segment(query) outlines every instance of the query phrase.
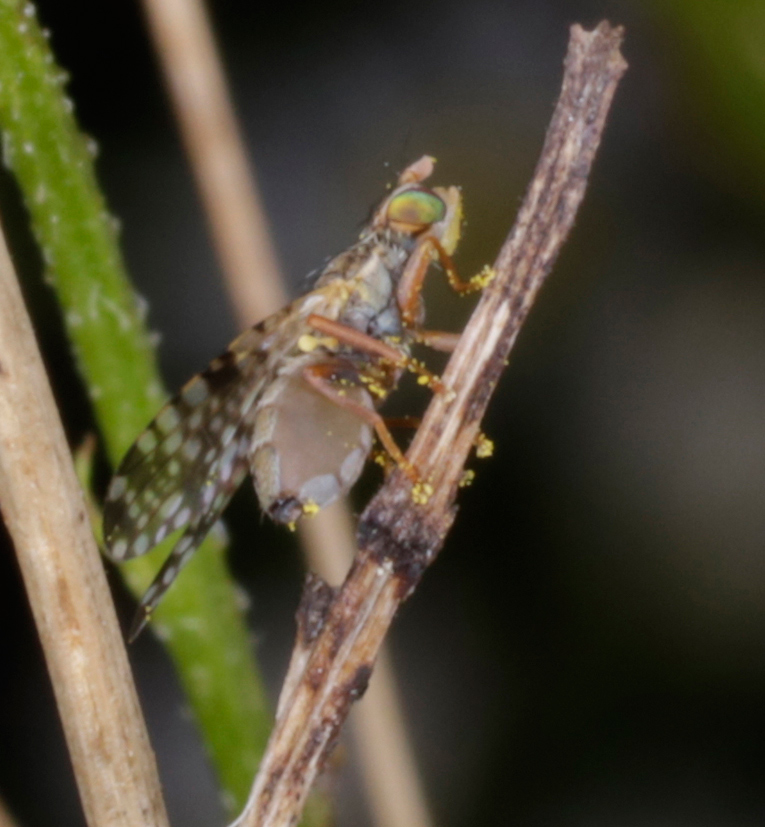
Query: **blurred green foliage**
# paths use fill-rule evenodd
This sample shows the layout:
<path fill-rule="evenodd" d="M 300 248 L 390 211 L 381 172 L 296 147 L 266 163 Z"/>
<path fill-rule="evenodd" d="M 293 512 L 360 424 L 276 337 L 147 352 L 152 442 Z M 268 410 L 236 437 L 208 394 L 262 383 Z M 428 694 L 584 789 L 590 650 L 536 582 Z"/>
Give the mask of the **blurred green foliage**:
<path fill-rule="evenodd" d="M 704 173 L 725 187 L 765 202 L 765 4 L 760 0 L 654 0 L 654 7 L 665 27 L 664 34 L 667 47 L 664 58 L 673 62 L 673 74 L 680 82 L 677 94 L 680 112 L 690 118 L 682 123 L 683 143 L 691 160 L 703 167 Z"/>

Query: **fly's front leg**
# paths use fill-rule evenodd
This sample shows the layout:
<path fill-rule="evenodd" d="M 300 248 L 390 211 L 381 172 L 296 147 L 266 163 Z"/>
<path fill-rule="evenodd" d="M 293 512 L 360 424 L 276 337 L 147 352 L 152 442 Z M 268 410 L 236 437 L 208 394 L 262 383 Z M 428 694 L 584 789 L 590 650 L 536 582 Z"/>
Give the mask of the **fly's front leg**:
<path fill-rule="evenodd" d="M 388 362 L 393 366 L 403 368 L 417 374 L 419 384 L 425 385 L 435 392 L 444 393 L 445 387 L 438 376 L 432 373 L 420 362 L 404 354 L 394 347 L 384 342 L 345 325 L 315 314 L 310 314 L 307 320 L 308 324 L 316 330 L 332 338 L 357 350 L 377 356 Z"/>
<path fill-rule="evenodd" d="M 404 323 L 408 328 L 417 329 L 422 288 L 428 269 L 434 258 L 441 264 L 451 287 L 458 293 L 463 295 L 483 289 L 495 275 L 493 269 L 487 266 L 478 274 L 466 281 L 461 279 L 451 258 L 438 239 L 431 235 L 424 235 L 420 240 L 410 258 L 399 282 L 397 296 Z"/>
<path fill-rule="evenodd" d="M 385 450 L 414 483 L 419 479 L 414 467 L 405 457 L 397 445 L 382 416 L 375 411 L 347 397 L 344 393 L 342 386 L 338 387 L 339 382 L 345 381 L 355 384 L 363 384 L 358 372 L 351 364 L 338 360 L 334 360 L 306 367 L 303 372 L 306 381 L 318 392 L 340 407 L 351 412 L 373 427 Z"/>

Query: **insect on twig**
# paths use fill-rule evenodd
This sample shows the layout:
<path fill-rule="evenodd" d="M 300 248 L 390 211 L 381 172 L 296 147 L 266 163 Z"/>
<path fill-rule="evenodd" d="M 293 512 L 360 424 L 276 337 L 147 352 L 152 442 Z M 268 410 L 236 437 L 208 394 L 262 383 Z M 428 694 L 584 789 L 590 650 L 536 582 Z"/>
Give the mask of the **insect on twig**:
<path fill-rule="evenodd" d="M 176 531 L 186 528 L 141 602 L 130 636 L 135 639 L 172 582 L 217 520 L 247 473 L 251 472 L 262 509 L 278 522 L 292 524 L 302 515 L 312 515 L 348 491 L 360 475 L 376 435 L 391 460 L 417 484 L 418 470 L 403 456 L 378 409 L 407 369 L 417 374 L 419 382 L 442 394 L 445 390 L 440 380 L 409 354 L 415 340 L 448 352 L 457 341 L 453 334 L 423 330 L 422 284 L 432 262 L 439 262 L 453 288 L 462 294 L 482 288 L 490 275 L 488 271 L 465 282 L 459 278 L 450 257 L 457 245 L 462 217 L 459 188 L 427 188 L 422 182 L 433 173 L 434 159 L 424 155 L 400 174 L 397 187 L 385 198 L 355 244 L 329 262 L 320 275 L 313 290 L 239 336 L 224 353 L 184 386 L 177 397 L 166 405 L 128 451 L 109 486 L 104 511 L 104 535 L 108 556 L 118 562 L 142 555 Z"/>
<path fill-rule="evenodd" d="M 513 227 L 495 261 L 495 277 L 483 293 L 445 369 L 443 381 L 452 393 L 435 395 L 406 454 L 430 489 L 426 502 L 416 500 L 412 483 L 399 471 L 392 472 L 359 518 L 358 551 L 344 583 L 335 591 L 314 578 L 308 582 L 298 615 L 298 635 L 279 701 L 275 725 L 244 810 L 230 827 L 280 827 L 297 823 L 310 786 L 325 765 L 351 707 L 366 691 L 382 642 L 402 602 L 408 598 L 442 548 L 455 516 L 455 502 L 466 459 L 475 443 L 482 417 L 521 327 L 575 220 L 615 90 L 627 66 L 619 50 L 624 31 L 603 21 L 591 32 L 572 26 L 562 87 L 539 161 Z"/>

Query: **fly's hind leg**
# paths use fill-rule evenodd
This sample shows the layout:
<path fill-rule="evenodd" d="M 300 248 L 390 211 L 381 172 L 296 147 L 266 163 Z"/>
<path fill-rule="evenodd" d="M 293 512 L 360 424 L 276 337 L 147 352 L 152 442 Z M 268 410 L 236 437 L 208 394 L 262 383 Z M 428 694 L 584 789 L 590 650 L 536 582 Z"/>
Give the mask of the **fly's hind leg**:
<path fill-rule="evenodd" d="M 421 418 L 407 415 L 399 417 L 384 417 L 384 423 L 389 430 L 396 429 L 409 429 L 416 430 L 421 425 Z M 377 448 L 372 451 L 371 457 L 372 461 L 381 466 L 386 476 L 392 471 L 395 466 L 391 459 L 390 455 L 382 448 Z"/>
<path fill-rule="evenodd" d="M 396 443 L 382 416 L 374 410 L 344 395 L 342 387 L 338 387 L 338 380 L 358 384 L 363 384 L 357 370 L 349 363 L 337 360 L 306 367 L 303 372 L 304 377 L 311 387 L 340 407 L 351 412 L 373 427 L 382 445 L 398 467 L 415 483 L 419 480 L 415 468 L 406 458 Z"/>

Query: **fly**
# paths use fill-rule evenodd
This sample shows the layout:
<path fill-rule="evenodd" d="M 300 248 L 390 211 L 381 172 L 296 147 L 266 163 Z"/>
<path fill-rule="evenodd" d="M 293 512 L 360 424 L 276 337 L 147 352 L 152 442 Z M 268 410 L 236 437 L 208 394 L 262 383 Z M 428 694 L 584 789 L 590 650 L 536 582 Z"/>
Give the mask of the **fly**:
<path fill-rule="evenodd" d="M 217 520 L 246 475 L 251 472 L 261 508 L 278 522 L 292 524 L 302 515 L 313 514 L 347 492 L 359 476 L 372 449 L 375 434 L 393 461 L 416 481 L 416 472 L 403 456 L 378 410 L 406 369 L 418 374 L 418 381 L 441 392 L 440 381 L 409 355 L 412 342 L 423 342 L 443 351 L 454 348 L 455 335 L 425 331 L 421 288 L 430 264 L 438 260 L 455 290 L 464 293 L 483 287 L 488 273 L 461 282 L 450 259 L 458 241 L 462 214 L 459 188 L 427 188 L 422 182 L 432 174 L 434 159 L 424 156 L 401 173 L 396 188 L 384 199 L 354 245 L 330 261 L 318 277 L 313 290 L 240 335 L 221 356 L 195 377 L 164 407 L 127 452 L 109 486 L 104 507 L 104 536 L 108 556 L 117 563 L 142 555 L 176 531 L 185 529 L 141 602 L 130 636 L 135 639 L 170 585 Z"/>

